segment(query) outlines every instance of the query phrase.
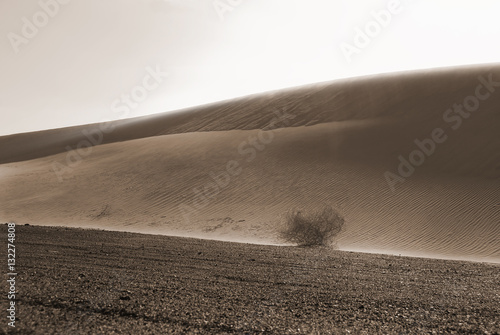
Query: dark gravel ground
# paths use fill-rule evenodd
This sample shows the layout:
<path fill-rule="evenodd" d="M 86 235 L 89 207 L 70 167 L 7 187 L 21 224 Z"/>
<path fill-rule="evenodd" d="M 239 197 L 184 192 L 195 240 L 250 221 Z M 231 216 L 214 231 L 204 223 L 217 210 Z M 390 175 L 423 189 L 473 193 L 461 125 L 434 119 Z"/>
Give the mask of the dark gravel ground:
<path fill-rule="evenodd" d="M 53 227 L 16 226 L 17 290 L 17 325 L 15 330 L 7 326 L 7 283 L 3 283 L 1 333 L 36 334 L 128 334 L 215 333 L 335 334 L 418 333 L 500 334 L 500 266 L 492 264 L 439 260 L 344 252 L 325 248 L 277 247 L 126 233 Z M 7 250 L 7 227 L 1 224 L 1 249 Z"/>

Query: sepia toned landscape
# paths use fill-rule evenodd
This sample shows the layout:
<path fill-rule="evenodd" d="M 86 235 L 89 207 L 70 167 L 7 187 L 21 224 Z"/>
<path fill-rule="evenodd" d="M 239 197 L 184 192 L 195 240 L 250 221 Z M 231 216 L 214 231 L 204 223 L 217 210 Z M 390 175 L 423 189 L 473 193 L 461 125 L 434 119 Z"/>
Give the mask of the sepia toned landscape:
<path fill-rule="evenodd" d="M 166 114 L 0 137 L 0 220 L 16 223 L 17 288 L 19 292 L 16 329 L 9 330 L 19 334 L 218 333 L 334 334 L 339 333 L 500 333 L 498 307 L 500 300 L 500 140 L 498 136 L 500 93 L 500 66 L 496 64 L 398 73 L 341 80 L 260 94 Z M 283 237 L 288 212 L 313 213 L 330 205 L 345 221 L 339 233 L 325 246 L 304 247 Z M 2 234 L 7 234 L 7 225 L 2 225 Z"/>
<path fill-rule="evenodd" d="M 1 137 L 1 219 L 21 224 L 54 225 L 193 237 L 252 243 L 281 244 L 279 237 L 283 215 L 294 209 L 314 211 L 327 205 L 332 206 L 345 218 L 345 230 L 337 237 L 338 248 L 345 250 L 495 262 L 500 261 L 500 141 L 498 135 L 500 91 L 500 66 L 491 65 L 411 72 L 338 81 L 248 97 L 175 113 L 92 125 Z M 476 111 L 468 112 L 462 105 L 462 114 L 453 109 L 477 93 L 489 96 L 478 100 Z"/>

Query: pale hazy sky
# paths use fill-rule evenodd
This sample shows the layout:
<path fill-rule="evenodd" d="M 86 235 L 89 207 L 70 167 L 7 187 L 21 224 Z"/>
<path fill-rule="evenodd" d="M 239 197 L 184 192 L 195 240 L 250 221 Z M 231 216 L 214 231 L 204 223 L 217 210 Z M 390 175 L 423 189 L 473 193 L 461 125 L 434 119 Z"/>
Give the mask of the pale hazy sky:
<path fill-rule="evenodd" d="M 385 72 L 466 64 L 500 62 L 500 25 L 498 21 L 500 2 L 495 0 L 460 1 L 454 0 L 242 0 L 0 0 L 0 116 L 0 135 L 68 126 L 163 112 L 263 91 L 346 77 Z M 148 74 L 158 70 L 157 81 Z M 379 13 L 377 22 L 373 12 Z"/>

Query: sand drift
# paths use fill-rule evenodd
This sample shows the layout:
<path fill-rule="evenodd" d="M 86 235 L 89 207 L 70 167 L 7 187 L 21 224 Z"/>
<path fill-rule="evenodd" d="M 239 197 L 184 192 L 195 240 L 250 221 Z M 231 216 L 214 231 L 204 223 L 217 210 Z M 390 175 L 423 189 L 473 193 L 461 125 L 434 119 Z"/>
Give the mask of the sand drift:
<path fill-rule="evenodd" d="M 339 81 L 244 98 L 172 114 L 115 122 L 109 128 L 92 125 L 1 137 L 0 176 L 0 220 L 22 223 L 87 227 L 147 233 L 167 234 L 246 242 L 279 244 L 281 217 L 293 207 L 314 210 L 328 204 L 336 207 L 347 221 L 338 241 L 340 249 L 500 262 L 500 139 L 498 135 L 500 96 L 500 66 L 483 66 L 396 74 Z"/>

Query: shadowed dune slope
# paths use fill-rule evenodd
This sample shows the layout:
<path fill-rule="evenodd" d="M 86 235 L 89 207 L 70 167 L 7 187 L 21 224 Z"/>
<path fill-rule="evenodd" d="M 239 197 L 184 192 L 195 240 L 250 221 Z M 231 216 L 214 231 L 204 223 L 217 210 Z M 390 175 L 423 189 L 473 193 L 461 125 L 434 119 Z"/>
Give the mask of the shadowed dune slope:
<path fill-rule="evenodd" d="M 0 165 L 1 202 L 0 219 L 25 223 L 95 227 L 140 232 L 171 234 L 238 241 L 277 243 L 281 216 L 292 208 L 315 209 L 327 204 L 333 204 L 346 218 L 346 228 L 339 238 L 339 247 L 348 250 L 385 252 L 424 256 L 494 261 L 500 262 L 500 140 L 497 132 L 500 121 L 500 87 L 482 88 L 480 94 L 491 94 L 479 102 L 479 108 L 463 117 L 451 119 L 447 110 L 475 93 L 481 77 L 500 82 L 500 66 L 442 70 L 430 73 L 411 73 L 346 81 L 240 100 L 208 108 L 206 114 L 196 112 L 177 115 L 183 119 L 176 124 L 162 124 L 157 119 L 155 133 L 136 139 L 97 146 L 77 164 L 65 172 L 61 182 L 52 169 L 54 163 L 66 164 L 67 153 Z M 390 187 L 385 172 L 397 174 L 400 155 L 407 160 L 418 147 L 415 141 L 429 139 L 436 128 L 441 129 L 439 137 L 442 143 L 427 144 L 428 155 L 423 154 L 411 175 L 400 179 Z M 259 131 L 272 123 L 276 109 L 285 111 L 286 118 L 276 130 Z M 128 121 L 131 129 L 146 125 L 140 120 Z M 233 175 L 225 174 L 228 164 Z"/>
<path fill-rule="evenodd" d="M 101 135 L 103 144 L 161 135 L 201 131 L 242 130 L 261 129 L 268 124 L 273 111 L 285 109 L 293 113 L 297 116 L 288 126 L 303 126 L 335 121 L 370 119 L 383 116 L 400 116 L 407 119 L 410 115 L 442 110 L 449 107 L 448 102 L 471 93 L 479 75 L 498 71 L 500 64 L 469 67 L 449 68 L 399 73 L 348 79 L 322 83 L 286 90 L 269 92 L 169 113 L 123 120 L 5 136 L 0 136 L 0 163 L 12 162 L 32 159 L 67 151 L 67 147 L 75 148 L 81 141 L 89 140 L 87 135 L 102 132 L 103 128 L 108 130 Z"/>

